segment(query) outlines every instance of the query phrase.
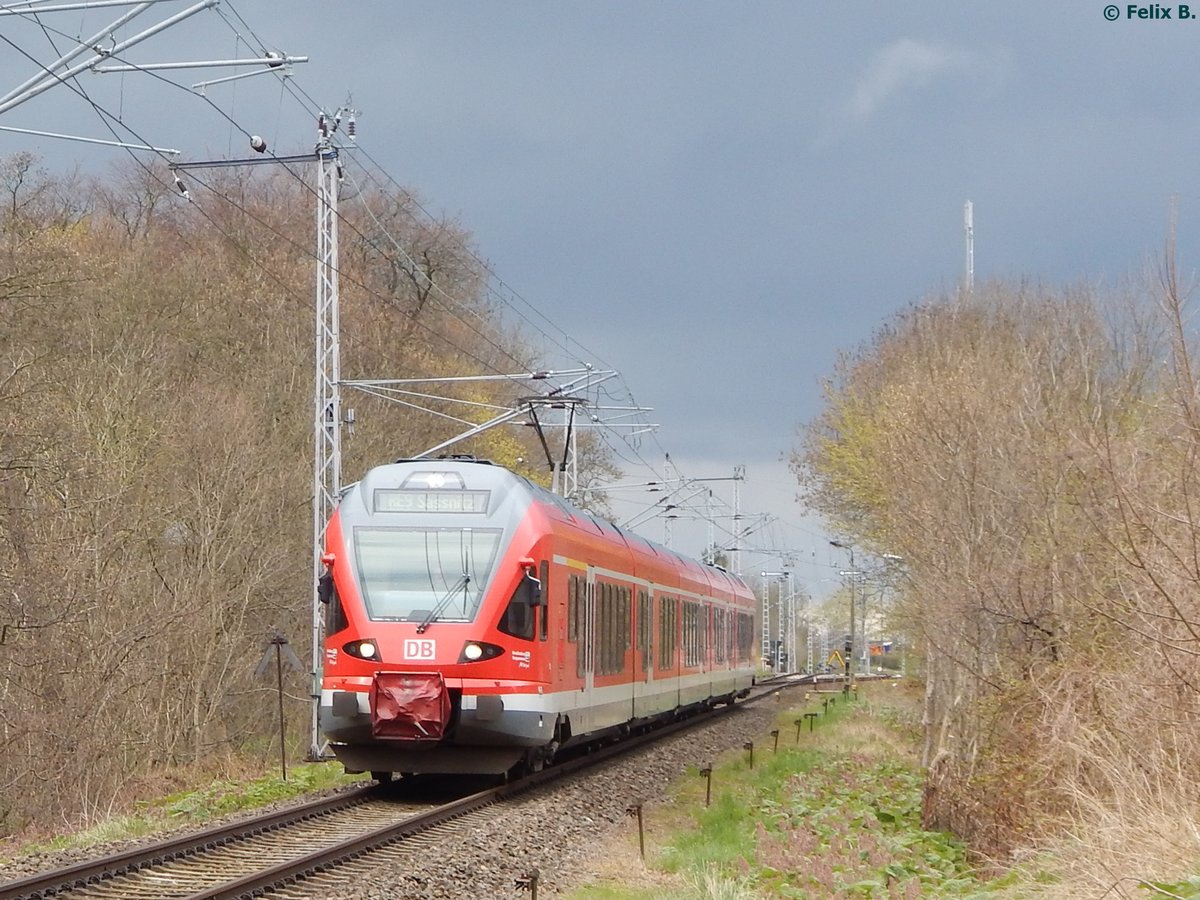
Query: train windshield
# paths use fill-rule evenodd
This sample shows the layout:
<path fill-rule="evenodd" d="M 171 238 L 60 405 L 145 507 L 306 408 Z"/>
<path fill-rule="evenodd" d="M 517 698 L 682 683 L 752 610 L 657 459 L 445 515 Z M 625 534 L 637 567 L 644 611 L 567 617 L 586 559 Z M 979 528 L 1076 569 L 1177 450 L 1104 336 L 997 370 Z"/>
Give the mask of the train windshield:
<path fill-rule="evenodd" d="M 359 581 L 370 620 L 431 622 L 438 621 L 473 621 L 496 559 L 501 536 L 501 530 L 458 528 L 434 529 L 355 528 L 354 539 Z"/>

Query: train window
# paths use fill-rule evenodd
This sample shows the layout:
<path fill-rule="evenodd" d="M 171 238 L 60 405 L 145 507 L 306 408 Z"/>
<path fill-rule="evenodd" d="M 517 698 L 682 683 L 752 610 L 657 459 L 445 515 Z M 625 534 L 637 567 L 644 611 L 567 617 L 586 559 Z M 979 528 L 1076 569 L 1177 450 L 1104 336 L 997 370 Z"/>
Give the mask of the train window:
<path fill-rule="evenodd" d="M 599 594 L 596 606 L 597 661 L 596 670 L 598 674 L 615 674 L 624 669 L 624 654 L 630 645 L 630 635 L 632 624 L 630 616 L 630 603 L 631 591 L 628 587 L 607 583 L 598 583 L 597 588 Z"/>
<path fill-rule="evenodd" d="M 612 586 L 605 584 L 603 591 L 603 603 L 601 610 L 603 621 L 601 632 L 601 659 L 599 671 L 604 674 L 611 673 L 611 659 L 613 623 Z"/>
<path fill-rule="evenodd" d="M 678 624 L 677 602 L 675 598 L 665 596 L 660 598 L 660 626 L 659 669 L 664 670 L 671 670 L 675 665 L 677 624 Z"/>
<path fill-rule="evenodd" d="M 328 597 L 325 620 L 325 630 L 327 635 L 333 635 L 348 627 L 349 623 L 340 600 L 340 596 L 331 577 L 328 582 Z M 321 577 L 323 581 L 329 573 Z"/>
<path fill-rule="evenodd" d="M 739 660 L 744 662 L 752 660 L 754 638 L 752 617 L 748 614 L 739 613 L 737 617 Z"/>
<path fill-rule="evenodd" d="M 621 587 L 622 638 L 620 647 L 622 656 L 631 647 L 631 633 L 632 627 L 631 602 L 632 590 L 628 587 Z M 619 668 L 624 668 L 623 659 Z"/>
<path fill-rule="evenodd" d="M 570 575 L 568 589 L 568 612 L 567 637 L 570 642 L 578 642 L 578 628 L 580 592 L 582 581 L 578 575 Z"/>
<path fill-rule="evenodd" d="M 618 672 L 621 668 L 619 660 L 621 655 L 622 646 L 621 633 L 622 629 L 621 600 L 622 589 L 615 585 L 610 588 L 610 608 L 611 618 L 609 656 L 609 673 Z"/>
<path fill-rule="evenodd" d="M 600 674 L 611 674 L 613 670 L 612 662 L 615 624 L 614 615 L 614 586 L 610 584 L 601 584 L 602 598 L 598 615 L 601 617 L 600 636 L 600 657 L 598 670 Z"/>
<path fill-rule="evenodd" d="M 683 605 L 683 640 L 684 666 L 692 666 L 696 664 L 696 604 L 685 601 Z"/>
<path fill-rule="evenodd" d="M 595 584 L 588 584 L 581 578 L 579 588 L 578 619 L 579 634 L 584 638 L 577 654 L 577 673 L 580 677 L 584 677 L 588 669 L 590 653 L 591 657 L 591 664 L 594 668 L 595 640 L 594 616 L 595 592 Z M 589 607 L 591 607 L 592 622 L 588 622 Z"/>
<path fill-rule="evenodd" d="M 497 626 L 501 632 L 521 639 L 530 640 L 534 639 L 535 607 L 530 603 L 533 582 L 523 576 L 518 583 Z"/>
<path fill-rule="evenodd" d="M 688 665 L 688 645 L 689 631 L 688 627 L 689 619 L 689 608 L 688 603 L 684 602 L 681 609 L 682 617 L 680 636 L 681 639 L 683 660 L 684 665 Z"/>
<path fill-rule="evenodd" d="M 713 614 L 714 648 L 715 652 L 715 660 L 718 664 L 724 662 L 726 658 L 726 611 L 721 609 L 714 609 Z"/>
<path fill-rule="evenodd" d="M 683 659 L 684 665 L 692 665 L 691 643 L 692 633 L 691 627 L 692 613 L 692 604 L 685 601 L 682 607 L 682 629 Z"/>
<path fill-rule="evenodd" d="M 411 621 L 438 620 L 473 621 L 494 565 L 502 533 L 497 529 L 447 528 L 361 528 L 354 528 L 354 544 L 359 580 L 368 614 L 372 620 Z"/>
<path fill-rule="evenodd" d="M 651 667 L 651 638 L 652 630 L 650 597 L 647 591 L 639 590 L 638 595 L 637 612 L 638 640 L 637 647 L 641 654 L 641 665 L 643 671 L 649 671 Z"/>
<path fill-rule="evenodd" d="M 540 640 L 544 642 L 548 639 L 548 622 L 550 609 L 549 572 L 549 561 L 543 560 L 540 565 L 540 577 L 543 594 L 543 602 L 540 608 Z"/>
<path fill-rule="evenodd" d="M 604 674 L 606 666 L 605 664 L 608 585 L 597 581 L 595 588 L 595 607 L 594 616 L 595 652 L 594 671 L 598 674 Z"/>

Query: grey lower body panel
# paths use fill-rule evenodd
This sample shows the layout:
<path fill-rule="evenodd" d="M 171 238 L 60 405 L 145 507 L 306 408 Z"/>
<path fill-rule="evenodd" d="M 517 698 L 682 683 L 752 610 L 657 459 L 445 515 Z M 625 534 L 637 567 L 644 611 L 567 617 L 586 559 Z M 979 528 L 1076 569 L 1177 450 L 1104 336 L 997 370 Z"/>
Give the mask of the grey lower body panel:
<path fill-rule="evenodd" d="M 502 773 L 523 760 L 530 750 L 546 746 L 555 738 L 555 715 L 534 711 L 505 709 L 502 697 L 480 697 L 476 709 L 457 710 L 457 718 L 448 737 L 439 741 L 420 741 L 381 739 L 373 736 L 370 712 L 360 708 L 359 698 L 367 695 L 345 692 L 334 692 L 331 705 L 320 707 L 320 726 L 337 758 L 351 771 L 371 771 L 449 773 Z"/>

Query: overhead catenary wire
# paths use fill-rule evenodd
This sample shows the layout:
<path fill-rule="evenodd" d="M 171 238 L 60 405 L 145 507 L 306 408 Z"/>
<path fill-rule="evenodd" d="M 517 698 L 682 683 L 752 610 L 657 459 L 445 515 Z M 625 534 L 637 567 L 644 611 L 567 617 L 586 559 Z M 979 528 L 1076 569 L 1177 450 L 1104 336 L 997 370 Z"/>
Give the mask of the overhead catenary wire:
<path fill-rule="evenodd" d="M 249 210 L 235 199 L 219 190 L 216 186 L 191 173 L 189 177 L 196 183 L 201 184 L 301 253 L 315 259 L 315 255 L 309 248 L 274 228 L 266 221 Z M 460 354 L 475 361 L 482 368 L 496 372 L 500 370 L 421 321 L 413 319 L 413 324 Z M 489 335 L 465 320 L 446 304 L 447 311 L 492 348 L 519 363 L 524 362 L 513 357 L 511 353 L 491 339 Z M 95 109 L 109 129 L 113 130 L 111 122 L 115 117 L 92 99 L 77 81 L 71 88 Z M 361 282 L 343 273 L 338 273 L 346 280 L 364 290 L 367 294 L 384 303 L 394 303 L 394 298 L 385 297 Z M 360 236 L 372 246 L 378 247 L 374 240 L 360 230 L 355 223 L 343 215 L 339 217 L 346 227 Z M 305 178 L 285 166 L 285 171 L 289 172 L 306 191 L 313 192 L 313 188 Z M 248 131 L 208 99 L 210 106 L 227 118 L 233 126 L 238 128 L 248 135 Z M 176 174 L 174 181 L 182 195 L 190 200 L 190 194 Z M 148 73 L 177 88 L 184 90 L 183 86 L 155 72 Z M 225 236 L 230 237 L 210 216 L 205 215 L 206 220 Z M 252 253 L 234 239 L 230 241 L 249 257 L 253 257 Z M 154 177 L 152 172 L 135 156 L 136 161 Z M 389 233 L 388 237 L 397 248 L 401 246 Z M 123 121 L 121 126 L 132 133 L 136 133 Z M 281 279 L 274 273 L 269 273 L 281 284 Z M 409 256 L 409 263 L 419 270 Z M 440 291 L 448 299 L 446 292 Z"/>
<path fill-rule="evenodd" d="M 294 249 L 298 253 L 315 261 L 317 257 L 312 248 L 275 229 L 272 225 L 230 196 L 224 193 L 190 171 L 189 180 L 208 189 Z M 64 84 L 84 100 L 99 116 L 102 123 L 115 137 L 119 136 L 113 125 L 113 121 L 143 144 L 149 146 L 148 141 L 127 123 L 120 120 L 93 99 L 73 77 L 70 84 L 65 79 Z M 201 210 L 202 217 L 246 257 L 258 266 L 282 287 L 287 287 L 286 281 L 278 274 L 265 267 L 245 245 L 230 234 L 211 216 Z M 422 329 L 455 351 L 485 367 L 491 365 L 419 320 L 414 326 Z M 386 298 L 344 272 L 339 275 L 381 302 L 388 302 Z M 166 188 L 166 182 L 136 155 L 130 152 L 131 158 L 152 178 Z M 4 40 L 36 64 L 37 59 L 16 45 L 4 35 L 0 35 L 0 40 Z M 310 193 L 314 190 L 307 180 L 294 172 L 290 172 Z M 184 89 L 181 85 L 151 71 L 150 74 L 180 89 Z M 183 186 L 178 191 L 190 201 L 190 195 Z M 170 165 L 170 161 L 163 152 L 158 154 Z M 176 175 L 175 181 L 178 186 L 182 184 Z M 346 221 L 347 227 L 353 228 L 353 224 Z"/>
<path fill-rule="evenodd" d="M 602 365 L 612 367 L 556 323 L 510 285 L 465 243 L 460 245 L 461 250 L 486 276 L 482 284 L 486 295 L 524 323 L 528 332 L 540 335 L 545 344 L 572 360 L 588 359 Z M 340 223 L 381 254 L 403 260 L 417 280 L 424 275 L 394 235 L 378 220 L 368 202 L 362 204 L 381 235 L 368 237 L 346 213 L 339 211 Z M 430 292 L 445 313 L 478 337 L 494 351 L 515 360 L 510 351 L 473 325 L 470 320 L 484 321 L 478 309 L 456 297 L 435 282 L 430 282 Z M 362 166 L 361 173 L 367 183 L 385 190 L 387 184 L 400 191 L 413 208 L 404 207 L 406 215 L 417 211 L 425 217 L 424 222 L 414 215 L 413 222 L 445 227 L 410 191 L 400 186 L 362 143 L 354 154 L 367 160 L 372 167 Z M 661 474 L 661 465 L 647 458 L 640 437 L 608 429 L 603 436 L 612 454 L 624 463 Z M 252 43 L 266 51 L 269 45 L 251 27 L 234 3 L 228 1 L 215 8 L 216 15 L 234 34 L 236 39 Z M 308 94 L 295 76 L 280 77 L 280 105 L 285 94 L 309 114 L 318 114 L 322 107 Z M 451 338 L 417 319 L 413 326 L 478 365 L 484 371 L 498 373 L 496 365 L 464 349 Z M 252 132 L 207 95 L 200 95 L 157 72 L 146 73 L 204 102 L 229 122 L 230 128 L 249 138 Z M 77 83 L 71 87 L 98 113 L 106 128 L 116 136 L 116 128 L 136 136 L 136 130 L 121 116 L 106 111 Z M 199 203 L 192 208 L 276 283 L 283 286 L 285 280 L 229 235 Z M 191 172 L 188 179 L 226 201 L 264 227 L 270 227 L 237 199 L 224 194 L 220 186 Z M 600 394 L 615 401 L 627 399 L 637 407 L 633 392 L 622 377 L 619 392 L 606 385 L 599 387 Z M 343 272 L 340 276 L 378 302 L 391 304 L 396 301 Z M 316 258 L 311 249 L 273 228 L 269 231 L 305 257 Z M 316 193 L 308 178 L 287 166 L 284 170 L 309 192 Z M 667 455 L 657 432 L 651 432 L 649 438 L 664 459 Z M 160 184 L 162 179 L 135 154 L 129 155 Z M 351 181 L 362 194 L 357 179 L 360 172 L 350 166 Z"/>

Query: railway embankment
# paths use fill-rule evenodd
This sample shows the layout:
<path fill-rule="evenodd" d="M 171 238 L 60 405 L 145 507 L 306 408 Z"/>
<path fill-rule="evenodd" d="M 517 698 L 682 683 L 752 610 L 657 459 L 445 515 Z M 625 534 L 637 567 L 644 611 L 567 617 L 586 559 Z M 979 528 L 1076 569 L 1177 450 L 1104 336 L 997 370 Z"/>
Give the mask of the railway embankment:
<path fill-rule="evenodd" d="M 627 822 L 591 857 L 576 886 L 563 894 L 570 900 L 642 900 L 669 896 L 676 900 L 769 898 L 906 898 L 917 897 L 1054 898 L 1110 898 L 1200 897 L 1200 877 L 1166 873 L 1148 858 L 1145 871 L 1103 870 L 1104 860 L 1083 861 L 1071 841 L 1032 848 L 1020 859 L 1003 865 L 977 856 L 951 835 L 921 828 L 924 774 L 920 766 L 920 698 L 916 685 L 897 681 L 863 685 L 858 699 L 847 703 L 837 694 L 816 693 L 806 704 L 780 708 L 770 726 L 753 739 L 753 749 L 732 749 L 701 765 L 694 765 L 658 799 L 643 806 L 641 824 Z M 1092 874 L 1079 878 L 1078 868 L 1089 865 Z"/>
<path fill-rule="evenodd" d="M 919 763 L 919 697 L 903 682 L 893 681 L 862 685 L 857 697 L 848 700 L 835 690 L 788 696 L 767 729 L 754 739 L 690 768 L 663 796 L 642 808 L 641 832 L 633 822 L 607 844 L 580 886 L 566 895 L 573 899 L 629 900 L 667 896 L 685 898 L 972 896 L 1002 887 L 982 874 L 953 836 L 921 829 L 922 775 Z"/>

